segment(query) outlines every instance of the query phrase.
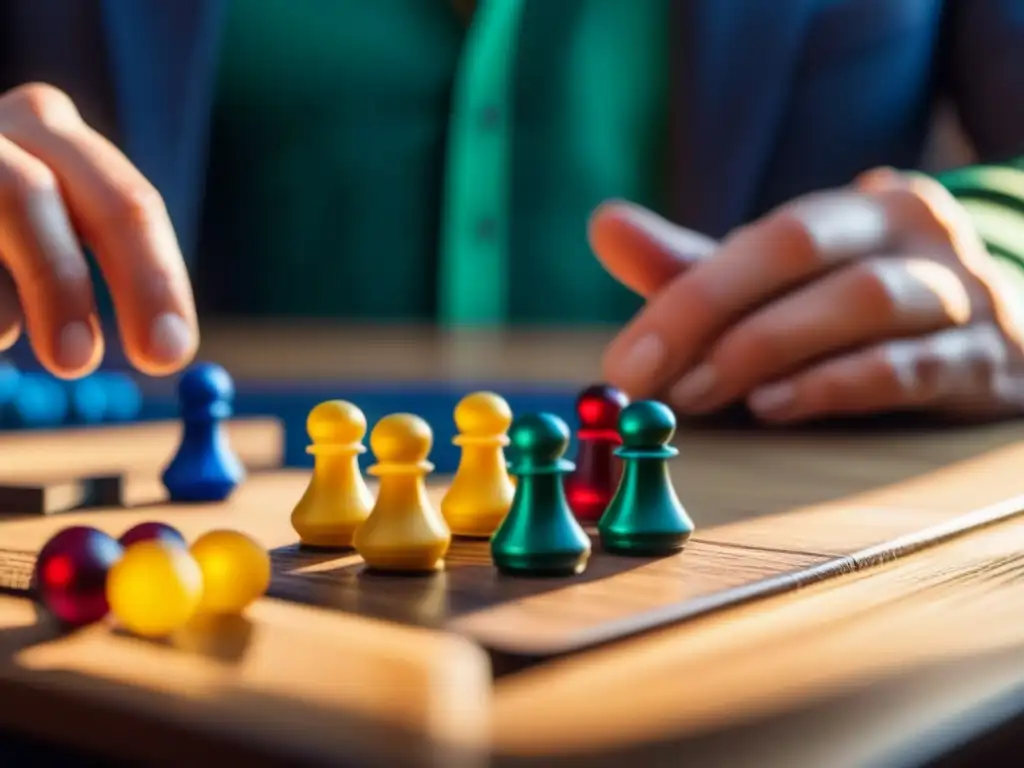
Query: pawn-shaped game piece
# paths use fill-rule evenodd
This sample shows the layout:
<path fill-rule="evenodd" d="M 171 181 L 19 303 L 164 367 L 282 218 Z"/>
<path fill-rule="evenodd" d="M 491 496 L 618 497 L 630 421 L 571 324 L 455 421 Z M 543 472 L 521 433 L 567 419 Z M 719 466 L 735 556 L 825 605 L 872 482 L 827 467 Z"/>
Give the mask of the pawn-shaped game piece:
<path fill-rule="evenodd" d="M 427 423 L 418 416 L 400 413 L 387 416 L 377 423 L 370 435 L 370 447 L 378 462 L 367 471 L 380 478 L 377 499 L 369 518 L 356 531 L 353 544 L 370 569 L 412 573 L 439 570 L 450 545 L 451 533 L 441 514 L 434 507 L 426 492 L 425 476 L 433 470 L 433 465 L 427 460 L 433 441 L 432 431 Z"/>
<path fill-rule="evenodd" d="M 302 545 L 313 548 L 342 549 L 350 547 L 355 530 L 368 518 L 373 505 L 373 498 L 365 483 L 358 464 L 359 455 L 366 451 L 362 443 L 367 430 L 366 419 L 361 410 L 349 402 L 334 399 L 317 405 L 307 416 L 307 431 L 312 443 L 306 450 L 316 458 L 310 483 L 291 515 L 292 526 L 298 534 Z"/>
<path fill-rule="evenodd" d="M 587 388 L 580 393 L 576 402 L 576 410 L 579 424 L 576 435 L 578 445 L 575 461 L 575 469 L 565 480 L 566 493 L 570 506 L 579 521 L 585 523 L 596 523 L 604 512 L 616 491 L 621 475 L 621 462 L 614 452 L 622 442 L 617 429 L 620 413 L 629 404 L 625 394 L 612 386 L 599 384 Z"/>
<path fill-rule="evenodd" d="M 676 423 L 673 413 L 667 406 L 655 401 L 639 401 L 628 406 L 621 415 L 619 427 L 624 445 L 615 452 L 625 462 L 622 480 L 615 496 L 599 522 L 598 528 L 603 548 L 612 553 L 643 556 L 660 556 L 681 550 L 694 530 L 694 525 L 677 496 L 669 474 L 667 462 L 678 455 L 678 449 L 668 445 L 675 433 Z"/>
<path fill-rule="evenodd" d="M 499 395 L 489 392 L 477 392 L 468 395 L 459 402 L 454 412 L 454 420 L 459 433 L 453 440 L 453 444 L 461 448 L 461 456 L 458 468 L 450 486 L 441 503 L 441 512 L 454 535 L 476 538 L 490 538 L 508 513 L 515 491 L 515 486 L 509 475 L 503 448 L 509 444 L 507 433 L 512 421 L 512 412 L 507 402 Z"/>
<path fill-rule="evenodd" d="M 188 369 L 182 376 L 177 387 L 183 431 L 178 451 L 163 473 L 162 479 L 172 502 L 217 502 L 225 500 L 245 478 L 245 470 L 230 445 L 222 422 L 231 415 L 234 386 L 230 376 L 222 367 L 214 364 L 197 364 Z"/>
<path fill-rule="evenodd" d="M 111 536 L 97 529 L 85 526 L 73 526 L 59 531 L 44 546 L 38 556 L 33 576 L 33 589 L 38 599 L 60 622 L 73 628 L 100 621 L 109 613 L 106 591 L 108 573 L 123 555 L 123 547 Z"/>
<path fill-rule="evenodd" d="M 532 576 L 566 576 L 581 572 L 585 568 L 591 552 L 591 541 L 571 512 L 564 490 L 563 475 L 572 471 L 574 465 L 563 458 L 570 439 L 569 429 L 565 422 L 551 414 L 528 414 L 516 420 L 509 431 L 515 457 L 511 471 L 518 479 L 511 509 L 492 539 L 491 545 L 492 559 L 500 572 L 511 575 Z"/>

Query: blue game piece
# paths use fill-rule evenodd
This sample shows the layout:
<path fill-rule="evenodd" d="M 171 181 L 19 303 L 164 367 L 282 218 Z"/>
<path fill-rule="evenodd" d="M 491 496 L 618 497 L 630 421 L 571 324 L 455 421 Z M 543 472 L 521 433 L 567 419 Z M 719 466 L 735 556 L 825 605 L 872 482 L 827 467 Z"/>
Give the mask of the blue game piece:
<path fill-rule="evenodd" d="M 108 400 L 107 393 L 102 383 L 94 376 L 88 376 L 81 379 L 66 382 L 65 388 L 69 401 L 70 420 L 83 424 L 96 424 L 102 422 L 106 417 L 108 410 Z"/>
<path fill-rule="evenodd" d="M 18 389 L 5 409 L 6 421 L 14 426 L 33 428 L 60 426 L 67 419 L 70 407 L 68 395 L 59 380 L 49 374 L 32 372 L 26 372 L 21 375 Z"/>
<path fill-rule="evenodd" d="M 191 366 L 181 377 L 178 384 L 178 394 L 180 414 L 183 424 L 183 435 L 178 451 L 164 472 L 162 479 L 172 502 L 216 502 L 225 500 L 245 478 L 245 470 L 230 446 L 222 421 L 231 415 L 234 386 L 230 375 L 220 366 L 208 362 Z"/>
<path fill-rule="evenodd" d="M 12 363 L 8 360 L 4 359 L 0 359 L 0 406 L 4 406 L 13 400 L 19 388 L 22 376 L 21 371 Z"/>
<path fill-rule="evenodd" d="M 121 372 L 105 371 L 96 373 L 93 377 L 100 382 L 104 390 L 106 399 L 106 407 L 105 420 L 113 422 L 127 422 L 135 420 L 139 415 L 142 409 L 142 396 L 140 388 L 136 381 L 128 375 Z"/>

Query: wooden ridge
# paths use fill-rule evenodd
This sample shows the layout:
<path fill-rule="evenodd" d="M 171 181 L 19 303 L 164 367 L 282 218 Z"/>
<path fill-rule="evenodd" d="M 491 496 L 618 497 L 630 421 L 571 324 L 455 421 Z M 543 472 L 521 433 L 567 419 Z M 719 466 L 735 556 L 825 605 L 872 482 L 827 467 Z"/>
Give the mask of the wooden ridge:
<path fill-rule="evenodd" d="M 71 429 L 31 430 L 3 434 L 0 438 L 0 482 L 7 481 L 22 486 L 34 481 L 54 481 L 126 474 L 153 475 L 161 470 L 172 457 L 180 439 L 181 423 L 175 420 L 163 420 L 126 425 L 109 425 Z M 284 430 L 280 420 L 262 417 L 229 419 L 225 424 L 229 440 L 243 464 L 251 469 L 269 469 L 281 466 L 284 449 Z"/>

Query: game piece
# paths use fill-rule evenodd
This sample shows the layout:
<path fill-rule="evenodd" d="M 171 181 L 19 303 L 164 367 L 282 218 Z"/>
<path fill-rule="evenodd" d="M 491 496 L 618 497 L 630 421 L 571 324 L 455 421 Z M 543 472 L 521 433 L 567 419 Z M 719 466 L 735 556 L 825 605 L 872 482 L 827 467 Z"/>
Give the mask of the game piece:
<path fill-rule="evenodd" d="M 107 392 L 100 380 L 94 376 L 88 376 L 83 378 L 63 383 L 69 402 L 69 421 L 81 424 L 97 424 L 104 420 L 108 411 L 108 399 Z"/>
<path fill-rule="evenodd" d="M 142 637 L 151 638 L 165 637 L 184 626 L 195 614 L 201 600 L 203 587 L 203 574 L 197 562 L 185 548 L 163 541 L 151 540 L 137 543 L 125 550 L 122 558 L 111 569 L 107 579 L 107 597 L 111 613 L 125 630 Z"/>
<path fill-rule="evenodd" d="M 227 530 L 215 530 L 205 534 L 195 541 L 189 550 L 203 573 L 203 592 L 198 611 L 209 614 L 239 614 L 266 592 L 271 580 L 271 563 L 269 553 L 257 542 L 242 532 Z"/>
<path fill-rule="evenodd" d="M 17 390 L 5 409 L 5 421 L 13 426 L 34 428 L 59 426 L 64 423 L 68 416 L 69 408 L 68 396 L 59 380 L 49 374 L 26 372 L 21 375 Z"/>
<path fill-rule="evenodd" d="M 629 404 L 625 394 L 612 386 L 598 384 L 581 391 L 575 403 L 579 425 L 576 434 L 578 446 L 575 461 L 575 470 L 565 478 L 566 496 L 577 519 L 585 523 L 597 522 L 613 497 L 621 477 L 621 462 L 615 454 L 615 449 L 622 443 L 617 428 L 621 411 Z"/>
<path fill-rule="evenodd" d="M 0 515 L 51 515 L 97 507 L 123 506 L 124 502 L 124 479 L 121 475 L 79 478 L 51 477 L 35 479 L 0 480 Z"/>
<path fill-rule="evenodd" d="M 60 531 L 43 546 L 36 561 L 32 585 L 40 602 L 61 622 L 74 627 L 86 625 L 103 619 L 109 610 L 106 592 L 106 585 L 109 571 L 122 556 L 123 548 L 114 538 L 99 530 L 85 526 L 73 526 Z"/>
<path fill-rule="evenodd" d="M 99 383 L 105 394 L 106 407 L 103 420 L 110 422 L 128 422 L 137 418 L 142 408 L 142 395 L 139 386 L 131 376 L 123 373 L 112 371 L 101 371 L 94 374 L 92 378 Z"/>
<path fill-rule="evenodd" d="M 142 541 L 161 541 L 183 547 L 187 547 L 187 542 L 183 534 L 175 528 L 165 523 L 157 521 L 138 523 L 120 536 L 119 541 L 123 547 L 127 548 Z"/>
<path fill-rule="evenodd" d="M 0 357 L 0 407 L 5 406 L 13 399 L 19 388 L 22 376 L 21 372 L 13 363 L 6 359 Z"/>
<path fill-rule="evenodd" d="M 675 433 L 676 421 L 671 409 L 661 403 L 653 401 L 639 401 L 628 406 L 622 413 L 619 430 L 623 439 L 623 446 L 616 451 L 624 463 L 623 478 L 616 495 L 599 522 L 598 528 L 603 548 L 612 553 L 647 556 L 665 555 L 682 549 L 695 527 L 677 496 L 668 471 L 667 461 L 679 454 L 678 448 L 668 445 Z"/>
<path fill-rule="evenodd" d="M 499 395 L 489 392 L 478 392 L 467 395 L 459 402 L 454 412 L 454 420 L 459 433 L 453 440 L 453 444 L 461 448 L 461 456 L 457 471 L 441 503 L 441 511 L 453 535 L 476 538 L 490 538 L 509 511 L 516 487 L 510 478 L 503 449 L 509 442 L 507 432 L 512 421 L 512 412 L 507 402 Z"/>
<path fill-rule="evenodd" d="M 234 386 L 229 374 L 220 366 L 207 363 L 194 365 L 183 374 L 178 384 L 178 392 L 183 430 L 181 442 L 176 454 L 163 473 L 162 480 L 173 502 L 217 502 L 225 500 L 245 478 L 245 470 L 230 445 L 222 422 L 231 415 Z"/>
<path fill-rule="evenodd" d="M 336 400 L 321 403 L 310 411 L 306 425 L 312 444 L 306 450 L 316 458 L 309 486 L 291 514 L 291 522 L 305 548 L 342 549 L 351 547 L 354 532 L 369 516 L 374 501 L 359 468 L 358 457 L 366 450 L 362 443 L 367 430 L 366 419 L 361 410 L 349 402 Z"/>
<path fill-rule="evenodd" d="M 536 576 L 565 576 L 584 571 L 591 552 L 591 541 L 573 515 L 564 492 L 563 476 L 575 467 L 563 457 L 570 440 L 569 426 L 554 414 L 527 414 L 517 419 L 511 427 L 510 436 L 515 458 L 510 471 L 518 480 L 511 509 L 492 539 L 491 546 L 492 558 L 499 571 L 511 575 Z"/>
<path fill-rule="evenodd" d="M 379 478 L 378 496 L 370 516 L 355 532 L 354 546 L 369 568 L 376 570 L 407 572 L 428 572 L 441 568 L 451 541 L 451 534 L 443 518 L 427 496 L 424 477 L 433 470 L 433 465 L 427 460 L 433 441 L 432 431 L 427 423 L 418 416 L 400 413 L 387 416 L 377 423 L 371 434 L 370 445 L 377 462 L 368 471 Z"/>

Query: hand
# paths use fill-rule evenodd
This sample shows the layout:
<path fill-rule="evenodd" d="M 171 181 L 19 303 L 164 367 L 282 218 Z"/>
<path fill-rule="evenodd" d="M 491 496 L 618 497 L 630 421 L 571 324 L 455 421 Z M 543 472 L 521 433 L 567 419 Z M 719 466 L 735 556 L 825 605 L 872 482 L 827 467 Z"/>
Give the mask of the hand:
<path fill-rule="evenodd" d="M 881 169 L 865 175 L 849 188 L 813 194 L 796 200 L 734 232 L 720 244 L 669 223 L 633 205 L 610 203 L 595 212 L 590 235 L 596 255 L 614 276 L 647 299 L 646 305 L 605 351 L 605 377 L 634 397 L 659 397 L 684 414 L 704 414 L 742 401 L 764 422 L 792 422 L 811 418 L 903 410 L 927 410 L 955 417 L 1006 415 L 1024 410 L 1024 346 L 1003 294 L 1006 280 L 976 234 L 965 210 L 936 181 Z"/>
<path fill-rule="evenodd" d="M 194 303 L 186 269 L 164 203 L 156 190 L 113 145 L 85 124 L 68 96 L 50 86 L 31 84 L 0 95 L 0 350 L 6 350 L 18 339 L 24 321 L 35 355 L 48 370 L 61 377 L 82 376 L 98 366 L 104 351 L 91 280 L 79 235 L 95 255 L 114 302 L 126 353 L 135 367 L 149 374 L 170 373 L 185 364 L 193 355 L 198 339 Z"/>

